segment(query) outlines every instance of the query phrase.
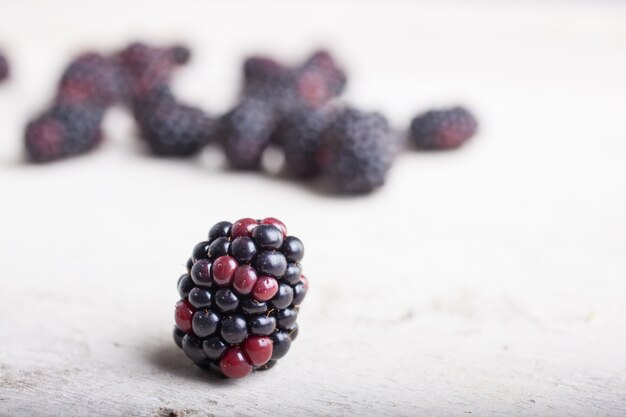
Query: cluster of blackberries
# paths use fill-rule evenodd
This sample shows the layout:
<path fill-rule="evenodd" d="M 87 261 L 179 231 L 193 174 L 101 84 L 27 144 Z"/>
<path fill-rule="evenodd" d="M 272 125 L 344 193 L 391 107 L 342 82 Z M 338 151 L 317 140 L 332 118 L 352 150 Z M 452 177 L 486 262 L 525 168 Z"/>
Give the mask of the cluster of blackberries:
<path fill-rule="evenodd" d="M 0 50 L 0 82 L 2 82 L 8 78 L 10 73 L 10 70 L 9 63 L 5 55 Z"/>
<path fill-rule="evenodd" d="M 72 60 L 61 76 L 54 101 L 51 107 L 28 124 L 25 133 L 25 143 L 28 154 L 33 161 L 46 162 L 86 152 L 98 145 L 102 138 L 101 124 L 105 111 L 112 105 L 123 104 L 131 108 L 142 136 L 151 150 L 156 154 L 173 155 L 188 155 L 199 151 L 207 142 L 214 122 L 199 109 L 179 103 L 174 97 L 169 87 L 172 74 L 176 67 L 187 62 L 191 56 L 189 50 L 182 46 L 159 48 L 139 43 L 133 43 L 119 52 L 108 56 L 95 53 L 85 53 Z"/>
<path fill-rule="evenodd" d="M 347 76 L 327 51 L 317 51 L 301 65 L 291 68 L 266 57 L 251 57 L 244 62 L 244 84 L 241 102 L 236 107 L 218 120 L 217 137 L 224 148 L 227 158 L 232 166 L 239 169 L 258 169 L 265 149 L 271 144 L 283 148 L 287 169 L 297 177 L 311 177 L 319 174 L 325 175 L 338 190 L 347 193 L 361 193 L 368 192 L 383 184 L 392 161 L 399 148 L 397 136 L 393 134 L 387 121 L 381 114 L 364 112 L 338 104 L 334 99 L 340 95 L 346 86 Z"/>
<path fill-rule="evenodd" d="M 224 148 L 228 160 L 232 166 L 238 169 L 259 169 L 262 154 L 274 139 L 276 128 L 281 119 L 294 111 L 314 111 L 322 107 L 342 92 L 346 83 L 345 73 L 338 67 L 332 57 L 326 51 L 318 51 L 301 65 L 291 68 L 265 57 L 252 57 L 245 60 L 243 67 L 244 82 L 241 102 L 219 119 L 216 137 Z"/>
<path fill-rule="evenodd" d="M 32 160 L 39 162 L 49 161 L 86 152 L 97 146 L 102 140 L 101 124 L 106 108 L 121 99 L 127 90 L 124 74 L 112 59 L 95 53 L 86 53 L 73 60 L 64 71 L 59 82 L 55 99 L 51 107 L 28 123 L 25 133 L 25 143 L 27 151 Z"/>
<path fill-rule="evenodd" d="M 139 128 L 141 137 L 154 154 L 164 156 L 190 156 L 198 153 L 208 142 L 214 127 L 214 120 L 199 108 L 182 103 L 175 98 L 170 86 L 170 79 L 175 68 L 188 62 L 191 56 L 190 50 L 182 45 L 169 48 L 157 48 L 138 43 L 134 43 L 118 54 L 122 68 L 125 68 L 131 81 L 130 92 L 130 108 Z"/>
<path fill-rule="evenodd" d="M 339 103 L 338 98 L 345 88 L 348 77 L 327 51 L 317 51 L 301 64 L 291 67 L 268 57 L 254 56 L 245 60 L 243 66 L 243 86 L 239 104 L 215 120 L 200 109 L 178 102 L 170 87 L 170 80 L 175 68 L 190 61 L 190 50 L 181 46 L 161 48 L 135 43 L 110 57 L 92 53 L 83 55 L 71 62 L 61 78 L 53 107 L 28 124 L 25 136 L 26 148 L 34 161 L 48 161 L 85 152 L 96 146 L 102 140 L 101 123 L 105 108 L 116 103 L 124 103 L 131 109 L 145 143 L 154 154 L 165 156 L 193 156 L 209 143 L 220 144 L 230 165 L 235 169 L 258 170 L 265 150 L 272 145 L 282 148 L 287 171 L 297 178 L 322 176 L 339 191 L 345 193 L 367 193 L 382 185 L 395 157 L 403 148 L 407 137 L 418 149 L 451 149 L 459 146 L 475 134 L 477 123 L 473 115 L 461 107 L 427 112 L 414 118 L 406 135 L 394 132 L 384 116 L 375 112 L 366 112 Z"/>
<path fill-rule="evenodd" d="M 216 224 L 210 229 L 207 240 L 199 243 L 193 248 L 192 255 L 187 264 L 187 272 L 178 279 L 178 291 L 181 299 L 175 306 L 175 326 L 173 334 L 175 342 L 192 361 L 202 368 L 212 370 L 230 378 L 240 378 L 248 375 L 255 369 L 261 370 L 270 368 L 286 354 L 298 333 L 297 317 L 300 305 L 308 289 L 308 282 L 302 273 L 301 261 L 304 255 L 304 246 L 298 238 L 287 235 L 286 225 L 274 218 L 259 220 L 245 218 L 232 223 L 224 221 Z"/>

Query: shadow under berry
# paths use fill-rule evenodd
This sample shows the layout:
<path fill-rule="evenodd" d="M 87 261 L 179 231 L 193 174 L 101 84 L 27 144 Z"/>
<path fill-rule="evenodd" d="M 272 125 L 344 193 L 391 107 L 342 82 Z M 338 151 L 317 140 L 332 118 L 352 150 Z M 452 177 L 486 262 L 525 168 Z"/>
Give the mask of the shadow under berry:
<path fill-rule="evenodd" d="M 207 370 L 204 370 L 189 361 L 181 352 L 171 340 L 166 340 L 160 345 L 154 347 L 146 352 L 146 359 L 157 367 L 159 371 L 165 372 L 185 379 L 211 383 L 216 386 L 227 386 L 233 384 L 233 380 L 228 379 Z"/>

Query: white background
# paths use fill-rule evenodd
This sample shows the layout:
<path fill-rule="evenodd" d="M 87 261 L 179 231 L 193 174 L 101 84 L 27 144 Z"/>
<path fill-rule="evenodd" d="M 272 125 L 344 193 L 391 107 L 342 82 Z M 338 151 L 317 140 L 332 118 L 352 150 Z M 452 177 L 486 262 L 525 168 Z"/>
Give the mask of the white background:
<path fill-rule="evenodd" d="M 0 89 L 0 415 L 246 415 L 465 415 L 622 416 L 626 413 L 626 165 L 626 3 L 616 1 L 474 2 L 345 1 L 284 2 L 24 1 L 0 1 L 0 45 L 12 59 L 14 78 Z M 233 104 L 239 87 L 241 58 L 250 53 L 269 53 L 294 64 L 319 45 L 329 47 L 350 72 L 350 86 L 344 98 L 360 108 L 383 111 L 398 128 L 405 128 L 413 114 L 431 107 L 465 103 L 479 115 L 482 131 L 469 146 L 453 153 L 405 153 L 397 160 L 383 189 L 367 197 L 339 198 L 278 176 L 229 172 L 215 148 L 191 162 L 149 158 L 138 143 L 131 119 L 119 108 L 106 117 L 106 145 L 91 155 L 45 166 L 26 165 L 21 156 L 21 136 L 26 120 L 46 105 L 60 71 L 73 54 L 89 48 L 112 52 L 134 38 L 160 43 L 189 42 L 194 52 L 193 62 L 179 72 L 174 85 L 180 97 L 218 114 Z M 218 381 L 192 366 L 171 340 L 176 283 L 191 249 L 215 222 L 251 216 L 281 218 L 306 244 L 304 267 L 312 287 L 300 313 L 300 337 L 275 369 L 238 381 Z"/>

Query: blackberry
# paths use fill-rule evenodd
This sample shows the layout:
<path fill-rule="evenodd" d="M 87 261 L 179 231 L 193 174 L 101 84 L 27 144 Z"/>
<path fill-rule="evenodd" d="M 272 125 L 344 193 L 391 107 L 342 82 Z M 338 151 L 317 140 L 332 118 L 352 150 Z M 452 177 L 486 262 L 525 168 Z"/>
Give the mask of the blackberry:
<path fill-rule="evenodd" d="M 161 86 L 169 84 L 172 74 L 177 67 L 188 62 L 191 56 L 191 52 L 186 46 L 178 45 L 164 48 L 152 46 L 142 43 L 137 42 L 129 45 L 119 53 L 116 58 L 126 71 L 129 76 L 132 94 L 134 98 L 138 98 L 143 97 L 155 89 Z"/>
<path fill-rule="evenodd" d="M 141 124 L 143 120 L 147 119 L 153 113 L 155 108 L 165 103 L 171 104 L 172 103 L 176 103 L 176 99 L 169 85 L 165 84 L 156 86 L 151 90 L 140 96 L 133 97 L 130 104 L 131 110 L 136 123 Z"/>
<path fill-rule="evenodd" d="M 125 99 L 128 89 L 128 80 L 121 66 L 114 60 L 96 53 L 85 53 L 72 61 L 64 71 L 59 82 L 57 97 L 57 101 L 76 104 L 91 103 L 104 106 L 108 106 Z"/>
<path fill-rule="evenodd" d="M 261 158 L 264 151 L 270 143 L 270 135 L 274 128 L 274 111 L 261 100 L 247 98 L 232 110 L 219 119 L 216 131 L 216 140 L 221 143 L 225 151 L 226 156 L 232 167 L 245 170 L 256 169 L 260 167 Z"/>
<path fill-rule="evenodd" d="M 297 91 L 297 95 L 305 107 L 312 108 L 317 108 L 342 93 L 345 88 L 347 80 L 345 72 L 338 66 L 329 52 L 322 50 L 316 52 L 298 69 L 295 81 Z"/>
<path fill-rule="evenodd" d="M 9 77 L 10 71 L 9 63 L 5 55 L 0 52 L 0 82 L 4 81 L 5 80 Z"/>
<path fill-rule="evenodd" d="M 190 274 L 187 273 L 182 275 L 179 279 L 178 284 L 178 289 L 180 297 L 183 298 L 187 297 L 194 288 L 195 284 L 191 278 Z M 196 298 L 195 296 L 192 298 Z"/>
<path fill-rule="evenodd" d="M 323 171 L 340 191 L 347 193 L 367 193 L 382 185 L 395 155 L 396 141 L 385 118 L 380 113 L 367 113 L 351 108 L 347 108 L 340 112 L 332 123 L 322 132 L 322 143 L 317 155 Z"/>
<path fill-rule="evenodd" d="M 272 141 L 282 146 L 284 150 L 286 167 L 292 173 L 301 177 L 313 176 L 320 172 L 320 166 L 316 159 L 316 155 L 321 144 L 321 134 L 324 130 L 332 121 L 335 112 L 329 108 L 319 110 L 301 109 L 290 112 L 282 116 L 272 136 Z"/>
<path fill-rule="evenodd" d="M 252 231 L 252 236 L 255 241 L 261 248 L 268 249 L 277 249 L 281 247 L 283 243 L 283 232 L 275 226 L 271 225 L 264 224 L 260 224 Z"/>
<path fill-rule="evenodd" d="M 191 266 L 193 266 L 193 263 L 201 259 L 207 259 L 207 255 L 210 244 L 210 241 L 205 241 L 197 244 L 192 253 L 192 255 L 190 259 L 191 261 Z M 189 267 L 189 270 L 191 270 L 191 267 Z"/>
<path fill-rule="evenodd" d="M 231 245 L 229 249 L 231 254 L 238 262 L 243 263 L 251 262 L 253 258 L 256 253 L 256 246 L 254 242 L 251 238 L 244 236 L 233 239 Z"/>
<path fill-rule="evenodd" d="M 246 59 L 243 66 L 244 77 L 243 100 L 238 106 L 222 118 L 217 136 L 224 146 L 227 157 L 233 167 L 240 169 L 258 169 L 263 152 L 271 141 L 281 142 L 283 136 L 281 127 L 276 128 L 276 121 L 290 113 L 302 109 L 317 109 L 343 91 L 346 80 L 345 74 L 336 64 L 328 52 L 318 50 L 306 62 L 299 66 L 291 68 L 270 58 L 257 56 Z M 307 135 L 306 139 L 291 145 L 289 165 L 300 166 L 299 159 L 307 157 L 316 143 L 311 137 L 316 135 Z M 315 170 L 314 163 L 308 161 L 303 166 L 301 175 L 306 175 Z M 291 136 L 300 134 L 291 130 L 286 134 Z M 315 123 L 310 127 L 315 128 Z"/>
<path fill-rule="evenodd" d="M 57 103 L 53 107 L 29 122 L 25 130 L 25 146 L 30 159 L 36 162 L 46 162 L 87 152 L 98 145 L 102 140 L 101 125 L 103 111 L 102 107 L 86 104 L 79 105 L 73 104 Z"/>
<path fill-rule="evenodd" d="M 249 374 L 255 369 L 261 370 L 268 369 L 287 353 L 296 334 L 299 306 L 307 292 L 308 282 L 301 274 L 300 263 L 304 249 L 299 239 L 287 235 L 287 229 L 283 223 L 273 217 L 260 220 L 245 218 L 232 223 L 220 222 L 211 228 L 208 235 L 209 240 L 200 242 L 193 247 L 191 272 L 180 277 L 178 281 L 178 291 L 181 298 L 175 308 L 175 325 L 173 336 L 175 342 L 191 360 L 201 367 L 231 378 L 240 378 Z M 297 260 L 288 265 L 287 259 Z"/>
<path fill-rule="evenodd" d="M 474 135 L 478 126 L 476 119 L 467 109 L 458 106 L 449 109 L 441 110 L 433 110 L 420 114 L 412 120 L 410 128 L 410 138 L 418 148 L 438 150 L 445 149 L 453 149 L 460 146 Z"/>
<path fill-rule="evenodd" d="M 243 66 L 244 78 L 243 96 L 259 99 L 264 102 L 275 111 L 282 113 L 301 107 L 310 108 L 317 108 L 343 92 L 346 82 L 345 72 L 339 68 L 330 54 L 325 51 L 317 51 L 308 58 L 302 65 L 291 68 L 270 58 L 257 56 L 249 58 L 245 61 Z"/>
<path fill-rule="evenodd" d="M 232 227 L 232 223 L 224 221 L 216 224 L 210 229 L 208 234 L 208 238 L 212 240 L 221 237 L 225 237 L 229 236 L 230 231 Z"/>
<path fill-rule="evenodd" d="M 283 93 L 283 87 L 286 87 L 291 77 L 291 70 L 285 66 L 270 58 L 258 56 L 254 56 L 246 59 L 243 64 L 244 82 L 244 86 L 243 95 L 247 97 L 254 97 L 265 100 L 280 100 L 281 93 Z"/>
<path fill-rule="evenodd" d="M 134 113 L 142 136 L 149 148 L 154 154 L 162 156 L 191 156 L 197 154 L 208 142 L 214 128 L 214 121 L 200 109 L 179 103 L 172 98 L 167 97 L 152 102 L 136 105 Z"/>

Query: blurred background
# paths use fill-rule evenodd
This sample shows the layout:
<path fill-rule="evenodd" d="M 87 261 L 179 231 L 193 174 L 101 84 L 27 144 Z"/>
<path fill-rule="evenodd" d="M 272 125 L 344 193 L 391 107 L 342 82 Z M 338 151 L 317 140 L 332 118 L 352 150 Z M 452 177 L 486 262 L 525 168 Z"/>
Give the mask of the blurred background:
<path fill-rule="evenodd" d="M 0 48 L 11 61 L 11 79 L 0 86 L 0 415 L 243 415 L 300 413 L 304 415 L 554 415 L 624 415 L 626 295 L 625 144 L 626 3 L 619 1 L 355 1 L 105 2 L 0 0 Z M 480 121 L 479 134 L 462 149 L 446 153 L 405 152 L 396 159 L 383 188 L 369 195 L 352 197 L 330 196 L 279 176 L 228 170 L 220 152 L 212 148 L 190 161 L 152 158 L 143 151 L 131 117 L 120 106 L 105 114 L 106 141 L 97 152 L 44 166 L 24 163 L 22 139 L 25 122 L 50 104 L 60 72 L 75 54 L 88 50 L 110 53 L 136 40 L 161 45 L 184 43 L 192 49 L 192 61 L 176 73 L 172 83 L 177 96 L 218 116 L 234 105 L 241 87 L 243 58 L 252 54 L 266 54 L 294 65 L 320 46 L 329 49 L 349 74 L 344 100 L 361 109 L 382 112 L 397 130 L 406 130 L 413 115 L 431 108 L 464 103 Z M 300 335 L 291 352 L 272 370 L 232 384 L 208 381 L 170 341 L 177 282 L 192 248 L 216 221 L 269 216 L 280 218 L 307 246 L 303 266 L 312 288 L 299 316 Z"/>

